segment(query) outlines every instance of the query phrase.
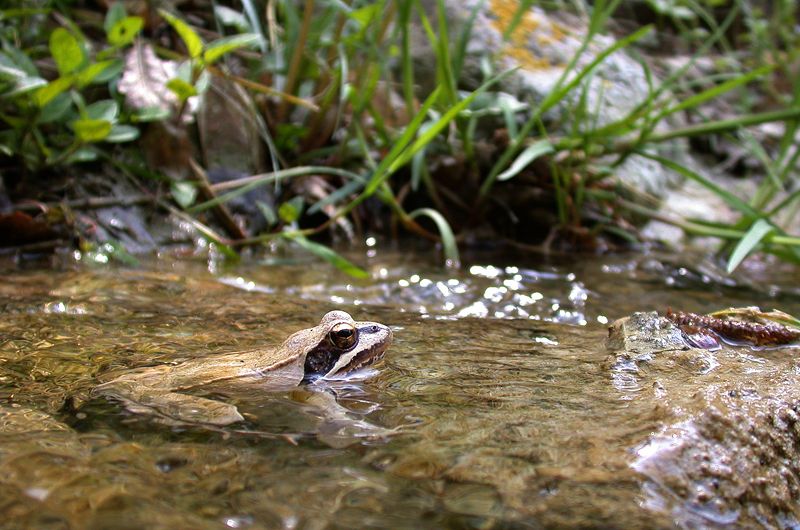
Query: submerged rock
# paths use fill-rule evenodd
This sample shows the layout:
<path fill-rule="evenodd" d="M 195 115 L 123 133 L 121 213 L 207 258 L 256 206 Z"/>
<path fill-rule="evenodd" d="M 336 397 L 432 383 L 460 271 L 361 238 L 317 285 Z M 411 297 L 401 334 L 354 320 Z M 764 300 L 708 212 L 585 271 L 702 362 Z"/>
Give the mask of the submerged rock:
<path fill-rule="evenodd" d="M 721 525 L 780 527 L 794 527 L 800 524 L 800 461 L 797 456 L 800 445 L 800 366 L 793 348 L 761 350 L 724 345 L 715 351 L 691 347 L 682 340 L 680 331 L 672 322 L 652 312 L 634 314 L 611 325 L 608 345 L 614 352 L 613 375 L 627 374 L 625 381 L 640 390 L 637 399 L 654 399 L 666 418 L 658 430 L 635 448 L 636 458 L 630 466 L 645 477 L 646 508 L 670 515 L 680 526 L 701 527 Z"/>

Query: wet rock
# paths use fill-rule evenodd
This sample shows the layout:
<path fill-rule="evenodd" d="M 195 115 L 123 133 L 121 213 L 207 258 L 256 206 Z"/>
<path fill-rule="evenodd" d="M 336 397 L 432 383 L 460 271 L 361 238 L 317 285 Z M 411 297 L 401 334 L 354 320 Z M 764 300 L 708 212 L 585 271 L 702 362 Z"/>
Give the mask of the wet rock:
<path fill-rule="evenodd" d="M 796 457 L 800 448 L 800 378 L 794 349 L 755 350 L 726 346 L 714 352 L 681 345 L 680 332 L 671 322 L 653 313 L 638 313 L 615 323 L 610 330 L 609 347 L 615 351 L 613 372 L 624 372 L 637 383 L 625 388 L 639 390 L 638 399 L 656 399 L 666 410 L 658 431 L 635 447 L 637 458 L 630 466 L 645 477 L 646 506 L 652 510 L 669 514 L 678 525 L 692 528 L 721 525 L 756 527 L 791 527 L 800 524 L 800 462 Z"/>
<path fill-rule="evenodd" d="M 588 28 L 585 20 L 563 14 L 550 13 L 534 6 L 523 13 L 515 29 L 506 39 L 503 34 L 513 22 L 521 2 L 469 0 L 465 2 L 445 1 L 448 27 L 452 35 L 459 35 L 472 24 L 459 83 L 466 89 L 474 90 L 489 76 L 518 66 L 517 71 L 500 82 L 492 89 L 508 95 L 521 102 L 529 102 L 532 108 L 541 103 L 553 90 L 570 62 L 579 52 Z M 623 119 L 647 99 L 651 89 L 641 64 L 622 49 L 603 59 L 581 86 L 574 90 L 543 117 L 550 131 L 586 130 L 605 126 Z M 653 161 L 630 157 L 615 168 L 615 174 L 625 183 L 657 197 L 664 195 L 668 188 L 680 182 L 680 177 Z M 413 52 L 418 79 L 436 80 L 433 70 L 436 61 L 423 30 L 419 27 Z M 614 45 L 616 39 L 607 35 L 595 35 L 577 61 L 577 72 L 587 66 L 604 50 Z M 664 143 L 656 149 L 663 155 L 674 158 L 685 150 L 682 142 Z M 422 2 L 429 17 L 436 17 L 436 1 L 427 0 Z M 667 130 L 670 126 L 665 121 L 656 130 Z M 588 115 L 575 112 L 583 104 Z M 430 85 L 422 87 L 429 93 L 434 87 Z M 675 116 L 670 118 L 677 124 L 682 118 Z M 493 129 L 483 135 L 491 138 Z"/>

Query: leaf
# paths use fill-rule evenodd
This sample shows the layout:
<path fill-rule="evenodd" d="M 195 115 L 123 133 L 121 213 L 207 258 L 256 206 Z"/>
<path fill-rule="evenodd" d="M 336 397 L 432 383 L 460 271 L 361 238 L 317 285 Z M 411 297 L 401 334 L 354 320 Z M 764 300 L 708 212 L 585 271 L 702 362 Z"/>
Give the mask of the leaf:
<path fill-rule="evenodd" d="M 65 161 L 66 164 L 75 164 L 85 162 L 89 162 L 94 161 L 98 159 L 98 151 L 94 148 L 90 146 L 86 146 L 78 149 L 68 157 Z"/>
<path fill-rule="evenodd" d="M 91 64 L 80 72 L 77 77 L 77 84 L 82 87 L 91 83 L 94 81 L 104 73 L 106 69 L 119 64 L 118 61 L 112 60 L 102 61 Z"/>
<path fill-rule="evenodd" d="M 0 79 L 3 79 L 13 81 L 19 79 L 23 79 L 29 75 L 24 70 L 20 68 L 8 57 L 4 54 L 0 54 Z"/>
<path fill-rule="evenodd" d="M 131 43 L 142 29 L 144 25 L 144 21 L 141 17 L 135 16 L 126 17 L 116 22 L 113 26 L 107 33 L 107 38 L 110 45 L 117 47 L 125 46 Z"/>
<path fill-rule="evenodd" d="M 262 38 L 261 36 L 253 33 L 232 36 L 219 39 L 208 45 L 203 55 L 203 59 L 206 64 L 212 64 L 225 54 L 242 47 L 247 47 L 260 42 Z"/>
<path fill-rule="evenodd" d="M 256 205 L 263 216 L 266 222 L 268 227 L 274 226 L 278 221 L 278 217 L 272 207 L 262 201 L 256 200 Z"/>
<path fill-rule="evenodd" d="M 454 235 L 451 228 L 445 218 L 436 210 L 429 208 L 421 208 L 410 213 L 409 216 L 412 219 L 423 215 L 429 217 L 437 226 L 442 242 L 445 258 L 449 266 L 454 267 L 458 267 L 460 263 L 460 258 L 458 249 Z"/>
<path fill-rule="evenodd" d="M 37 77 L 26 77 L 22 78 L 16 79 L 10 89 L 2 94 L 3 97 L 12 97 L 27 93 L 41 88 L 47 85 L 47 83 L 44 79 Z"/>
<path fill-rule="evenodd" d="M 361 180 L 351 180 L 315 203 L 307 209 L 307 213 L 310 215 L 318 212 L 328 205 L 333 204 L 351 195 L 356 192 L 364 186 L 364 182 Z"/>
<path fill-rule="evenodd" d="M 232 26 L 242 33 L 250 32 L 252 29 L 244 14 L 226 6 L 214 4 L 214 11 L 215 15 L 222 25 L 228 26 Z"/>
<path fill-rule="evenodd" d="M 199 35 L 187 24 L 182 20 L 172 15 L 163 9 L 159 9 L 158 12 L 173 28 L 176 31 L 183 41 L 191 58 L 196 58 L 200 56 L 203 50 L 203 42 Z"/>
<path fill-rule="evenodd" d="M 179 100 L 184 101 L 193 96 L 197 95 L 197 89 L 191 84 L 180 78 L 175 77 L 169 80 L 166 85 L 168 89 L 172 91 L 177 96 Z"/>
<path fill-rule="evenodd" d="M 168 112 L 178 101 L 177 96 L 166 86 L 168 81 L 176 76 L 177 70 L 177 63 L 159 59 L 150 44 L 138 42 L 125 56 L 125 69 L 122 77 L 118 85 L 119 92 L 124 94 L 127 106 L 134 110 L 151 109 L 160 109 Z"/>
<path fill-rule="evenodd" d="M 118 1 L 113 3 L 107 12 L 104 22 L 104 29 L 107 35 L 109 33 L 116 23 L 125 18 L 127 14 L 124 5 L 123 1 Z"/>
<path fill-rule="evenodd" d="M 192 205 L 195 201 L 197 194 L 197 188 L 192 183 L 184 181 L 176 181 L 171 184 L 171 193 L 173 198 L 180 207 L 186 208 Z"/>
<path fill-rule="evenodd" d="M 170 114 L 168 110 L 155 107 L 151 107 L 138 110 L 138 111 L 130 116 L 130 120 L 133 122 L 142 122 L 159 121 L 168 118 Z"/>
<path fill-rule="evenodd" d="M 298 220 L 303 210 L 303 197 L 297 196 L 281 204 L 278 210 L 278 214 L 280 218 L 284 223 L 290 224 Z"/>
<path fill-rule="evenodd" d="M 28 56 L 27 54 L 20 49 L 11 45 L 7 44 L 3 47 L 3 51 L 0 56 L 6 55 L 10 60 L 10 64 L 24 71 L 28 76 L 35 77 L 39 77 L 39 72 L 32 60 Z"/>
<path fill-rule="evenodd" d="M 127 251 L 122 243 L 115 240 L 105 242 L 102 246 L 102 250 L 112 258 L 120 262 L 125 265 L 136 267 L 139 265 L 139 261 L 131 254 Z"/>
<path fill-rule="evenodd" d="M 60 74 L 63 76 L 73 73 L 81 67 L 85 60 L 84 52 L 79 40 L 71 33 L 67 30 L 63 28 L 57 28 L 51 33 L 49 44 L 51 54 L 55 61 Z"/>
<path fill-rule="evenodd" d="M 554 152 L 554 148 L 551 142 L 547 140 L 540 140 L 530 145 L 520 153 L 508 169 L 498 175 L 496 180 L 501 181 L 509 180 L 514 177 L 536 159 L 543 155 Z"/>
<path fill-rule="evenodd" d="M 755 221 L 736 246 L 729 257 L 727 268 L 728 274 L 732 273 L 746 256 L 761 242 L 763 238 L 775 229 L 767 220 L 760 218 Z"/>
<path fill-rule="evenodd" d="M 95 142 L 104 140 L 108 135 L 112 128 L 112 123 L 106 120 L 84 119 L 80 119 L 73 122 L 72 125 L 79 140 L 85 143 Z"/>
<path fill-rule="evenodd" d="M 299 234 L 284 233 L 284 237 L 293 241 L 306 250 L 327 261 L 343 272 L 355 278 L 361 279 L 365 279 L 369 278 L 369 273 L 363 269 L 357 266 L 328 247 L 312 241 Z"/>
<path fill-rule="evenodd" d="M 64 117 L 71 107 L 72 101 L 68 93 L 61 93 L 50 101 L 48 104 L 41 108 L 36 123 L 39 124 L 52 123 L 57 121 Z"/>
<path fill-rule="evenodd" d="M 687 109 L 696 107 L 709 100 L 716 98 L 729 91 L 765 75 L 775 69 L 776 65 L 766 65 L 752 71 L 721 83 L 699 93 L 683 99 L 676 105 L 661 112 L 653 121 L 658 121 L 668 115 Z"/>
<path fill-rule="evenodd" d="M 348 13 L 349 17 L 357 22 L 361 28 L 367 27 L 377 14 L 381 4 L 377 2 L 361 8 L 353 10 Z"/>
<path fill-rule="evenodd" d="M 643 157 L 651 159 L 679 173 L 685 177 L 698 183 L 725 201 L 730 206 L 747 216 L 754 218 L 759 218 L 761 214 L 744 201 L 729 191 L 719 186 L 708 179 L 684 166 L 666 158 L 640 150 L 635 152 Z"/>
<path fill-rule="evenodd" d="M 74 76 L 67 76 L 58 78 L 50 82 L 45 86 L 42 87 L 36 92 L 35 97 L 37 104 L 42 108 L 57 96 L 70 88 L 74 80 Z"/>
<path fill-rule="evenodd" d="M 116 119 L 119 113 L 119 106 L 114 100 L 101 100 L 86 106 L 86 114 L 88 118 L 96 120 L 105 120 L 113 123 Z"/>
<path fill-rule="evenodd" d="M 114 124 L 109 134 L 105 139 L 106 142 L 117 143 L 129 142 L 135 140 L 139 137 L 140 133 L 138 128 L 130 125 Z"/>

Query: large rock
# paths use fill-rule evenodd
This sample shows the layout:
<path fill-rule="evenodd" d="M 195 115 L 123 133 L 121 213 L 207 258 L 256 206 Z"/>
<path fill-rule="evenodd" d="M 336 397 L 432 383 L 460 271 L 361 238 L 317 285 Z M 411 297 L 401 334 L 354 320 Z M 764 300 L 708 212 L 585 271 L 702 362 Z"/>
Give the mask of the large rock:
<path fill-rule="evenodd" d="M 553 91 L 567 66 L 580 49 L 588 30 L 585 20 L 563 15 L 556 16 L 537 7 L 528 8 L 507 40 L 502 37 L 513 21 L 520 2 L 467 0 L 463 2 L 445 1 L 448 23 L 452 42 L 473 22 L 459 83 L 462 88 L 476 89 L 486 77 L 487 64 L 492 75 L 518 66 L 517 71 L 496 85 L 495 90 L 509 94 L 533 107 L 539 104 Z M 600 127 L 623 119 L 649 96 L 650 88 L 642 65 L 621 49 L 604 59 L 582 83 L 544 116 L 549 132 L 555 134 L 572 132 L 574 127 L 584 130 Z M 676 174 L 651 161 L 630 157 L 615 169 L 615 174 L 627 185 L 658 197 L 663 196 L 669 187 L 680 181 Z M 426 93 L 432 91 L 436 58 L 422 30 L 418 29 L 414 49 L 417 77 Z M 594 35 L 577 62 L 575 73 L 590 64 L 601 52 L 614 44 L 615 39 L 607 35 Z M 672 142 L 659 148 L 663 155 L 673 157 L 683 150 L 683 142 Z M 424 0 L 423 4 L 429 17 L 435 17 L 436 0 Z M 585 102 L 585 115 L 575 111 Z M 669 127 L 665 123 L 658 126 L 661 131 Z M 491 137 L 494 131 L 485 131 L 485 137 Z"/>

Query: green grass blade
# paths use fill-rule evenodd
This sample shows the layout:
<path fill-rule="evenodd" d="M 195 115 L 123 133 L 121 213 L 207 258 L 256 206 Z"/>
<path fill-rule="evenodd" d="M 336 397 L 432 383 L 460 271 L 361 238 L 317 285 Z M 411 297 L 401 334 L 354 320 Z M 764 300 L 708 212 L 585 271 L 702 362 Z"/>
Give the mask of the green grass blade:
<path fill-rule="evenodd" d="M 764 219 L 757 219 L 735 247 L 728 260 L 727 269 L 728 274 L 734 271 L 745 257 L 764 239 L 764 237 L 775 229 L 769 222 Z"/>
<path fill-rule="evenodd" d="M 312 174 L 327 174 L 334 175 L 349 179 L 364 180 L 361 176 L 346 170 L 331 167 L 321 166 L 301 166 L 292 168 L 254 176 L 249 178 L 234 190 L 202 203 L 198 204 L 186 210 L 191 213 L 198 213 L 227 202 L 252 190 L 264 185 L 303 175 Z"/>
<path fill-rule="evenodd" d="M 531 163 L 542 155 L 552 153 L 554 149 L 552 144 L 549 140 L 543 139 L 533 143 L 523 150 L 510 166 L 507 170 L 497 176 L 497 181 L 503 181 L 511 179 L 524 169 Z"/>
<path fill-rule="evenodd" d="M 637 31 L 618 41 L 601 52 L 585 67 L 567 83 L 563 87 L 562 84 L 577 61 L 578 53 L 565 69 L 554 90 L 551 91 L 541 104 L 532 114 L 512 143 L 506 149 L 492 168 L 488 176 L 481 186 L 478 196 L 485 198 L 500 173 L 506 168 L 518 151 L 527 137 L 538 122 L 541 116 L 563 99 L 598 65 L 609 56 L 618 50 L 644 37 L 653 28 L 650 26 L 644 26 Z M 582 52 L 588 44 L 588 40 L 583 43 L 580 51 Z"/>
<path fill-rule="evenodd" d="M 363 179 L 350 181 L 334 191 L 308 208 L 307 213 L 312 214 L 316 213 L 328 205 L 333 204 L 359 191 L 364 185 Z"/>
<path fill-rule="evenodd" d="M 428 216 L 436 225 L 442 241 L 445 258 L 449 266 L 456 267 L 460 266 L 460 257 L 454 234 L 450 226 L 443 216 L 436 210 L 429 208 L 421 208 L 409 213 L 409 218 L 413 219 L 420 216 Z"/>
<path fill-rule="evenodd" d="M 389 175 L 388 172 L 390 165 L 397 160 L 416 134 L 427 116 L 427 114 L 439 96 L 440 90 L 438 86 L 429 96 L 390 151 L 378 166 L 373 174 L 367 187 L 362 195 L 368 196 L 372 194 Z"/>
<path fill-rule="evenodd" d="M 392 173 L 410 161 L 416 153 L 427 145 L 462 111 L 467 108 L 474 99 L 492 85 L 496 83 L 514 71 L 515 70 L 508 70 L 488 80 L 462 100 L 448 109 L 441 117 L 428 128 L 426 128 L 413 144 L 396 159 L 390 166 L 388 172 Z"/>
<path fill-rule="evenodd" d="M 657 116 L 656 121 L 674 113 L 698 106 L 725 93 L 738 87 L 747 84 L 755 79 L 759 78 L 775 69 L 775 65 L 767 65 L 740 76 L 736 77 L 692 96 L 686 98 L 676 105 L 664 110 Z"/>
<path fill-rule="evenodd" d="M 247 33 L 221 38 L 209 44 L 206 48 L 203 54 L 203 59 L 206 64 L 212 64 L 224 55 L 236 49 L 243 47 L 249 47 L 261 41 L 262 37 L 254 33 Z"/>
<path fill-rule="evenodd" d="M 310 240 L 300 234 L 287 232 L 282 235 L 288 239 L 296 243 L 301 247 L 306 250 L 330 263 L 343 272 L 355 278 L 362 279 L 369 278 L 369 273 L 351 262 L 328 247 Z"/>
<path fill-rule="evenodd" d="M 762 214 L 751 207 L 750 205 L 727 190 L 719 186 L 695 172 L 671 160 L 649 153 L 642 151 L 637 151 L 636 153 L 646 158 L 656 161 L 668 168 L 679 173 L 685 177 L 696 182 L 724 200 L 729 205 L 743 214 L 754 219 L 762 218 Z"/>

